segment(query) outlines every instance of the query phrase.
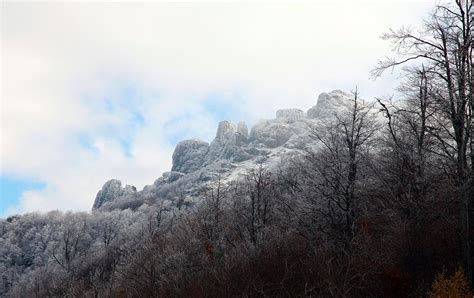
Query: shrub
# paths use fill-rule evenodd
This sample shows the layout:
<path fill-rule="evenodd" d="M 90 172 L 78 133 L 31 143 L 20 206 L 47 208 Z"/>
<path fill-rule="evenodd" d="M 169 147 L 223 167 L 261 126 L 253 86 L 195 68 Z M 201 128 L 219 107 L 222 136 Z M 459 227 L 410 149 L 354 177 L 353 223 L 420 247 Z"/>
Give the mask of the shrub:
<path fill-rule="evenodd" d="M 443 273 L 438 275 L 432 285 L 431 291 L 429 292 L 428 297 L 445 298 L 469 297 L 473 297 L 470 287 L 469 283 L 462 269 L 458 269 L 452 276 L 448 277 Z"/>

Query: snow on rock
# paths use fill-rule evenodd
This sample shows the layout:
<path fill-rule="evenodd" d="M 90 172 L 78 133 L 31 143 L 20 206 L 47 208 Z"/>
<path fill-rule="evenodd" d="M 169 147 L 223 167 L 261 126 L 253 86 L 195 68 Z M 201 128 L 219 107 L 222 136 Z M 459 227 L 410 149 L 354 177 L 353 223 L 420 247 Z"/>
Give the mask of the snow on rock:
<path fill-rule="evenodd" d="M 242 121 L 240 121 L 237 125 L 237 133 L 239 133 L 244 139 L 248 138 L 248 129 L 246 123 Z"/>
<path fill-rule="evenodd" d="M 137 193 L 136 187 L 129 185 L 122 187 L 122 182 L 116 179 L 111 179 L 104 184 L 102 188 L 98 193 L 96 197 L 94 202 L 93 209 L 97 209 L 101 207 L 107 203 L 115 200 L 122 197 L 134 197 Z"/>
<path fill-rule="evenodd" d="M 310 119 L 322 119 L 334 116 L 336 112 L 339 113 L 350 109 L 353 102 L 353 95 L 343 92 L 339 90 L 335 90 L 328 93 L 321 93 L 318 98 L 316 105 L 311 108 L 307 112 L 307 117 Z"/>
<path fill-rule="evenodd" d="M 263 120 L 259 121 L 252 129 L 250 133 L 249 140 L 252 144 L 258 147 L 260 145 L 269 148 L 276 148 L 281 146 L 290 147 L 295 147 L 294 140 L 300 136 L 304 135 L 308 128 L 308 120 L 304 116 L 304 112 L 296 109 L 289 109 L 285 110 L 281 110 L 277 111 L 277 119 Z"/>
<path fill-rule="evenodd" d="M 277 110 L 276 115 L 277 119 L 285 119 L 289 121 L 293 122 L 297 120 L 303 119 L 304 117 L 305 116 L 303 111 L 298 109 L 283 109 L 281 110 Z"/>
<path fill-rule="evenodd" d="M 210 143 L 195 139 L 182 141 L 177 144 L 172 157 L 172 168 L 170 172 L 166 172 L 151 185 L 145 186 L 143 190 L 138 192 L 131 186 L 122 187 L 121 181 L 115 180 L 108 181 L 99 192 L 92 209 L 137 208 L 142 204 L 153 204 L 157 202 L 165 203 L 180 208 L 182 202 L 193 202 L 208 184 L 220 179 L 228 183 L 241 179 L 242 175 L 254 168 L 258 164 L 263 163 L 265 167 L 276 170 L 281 161 L 296 155 L 309 147 L 317 148 L 320 144 L 312 136 L 311 131 L 318 128 L 322 120 L 330 119 L 336 114 L 341 114 L 351 110 L 353 102 L 353 95 L 337 90 L 320 94 L 316 105 L 309 109 L 306 114 L 302 110 L 294 109 L 277 110 L 275 119 L 262 120 L 257 123 L 249 130 L 244 122 L 234 123 L 227 121 L 220 122 L 214 140 Z"/>
<path fill-rule="evenodd" d="M 277 120 L 262 120 L 257 123 L 251 130 L 249 139 L 252 143 L 256 145 L 261 144 L 267 147 L 271 148 L 275 148 L 280 146 L 287 142 L 294 133 L 293 127 L 282 121 Z"/>
<path fill-rule="evenodd" d="M 201 167 L 205 156 L 206 156 L 209 150 L 210 146 L 207 142 L 196 139 L 186 140 L 182 141 L 177 144 L 172 156 L 172 171 L 180 172 L 185 173 L 189 173 L 195 171 Z"/>
<path fill-rule="evenodd" d="M 245 123 L 241 122 L 237 125 L 228 121 L 221 121 L 219 124 L 215 139 L 211 142 L 209 151 L 204 160 L 204 165 L 210 164 L 220 159 L 229 160 L 238 162 L 246 160 L 251 157 L 243 148 L 248 142 L 247 138 L 248 130 Z"/>
<path fill-rule="evenodd" d="M 155 180 L 154 184 L 157 188 L 158 187 L 162 185 L 171 183 L 178 180 L 179 179 L 184 176 L 185 176 L 185 174 L 181 172 L 171 171 L 169 172 L 164 172 L 161 177 L 156 180 Z"/>

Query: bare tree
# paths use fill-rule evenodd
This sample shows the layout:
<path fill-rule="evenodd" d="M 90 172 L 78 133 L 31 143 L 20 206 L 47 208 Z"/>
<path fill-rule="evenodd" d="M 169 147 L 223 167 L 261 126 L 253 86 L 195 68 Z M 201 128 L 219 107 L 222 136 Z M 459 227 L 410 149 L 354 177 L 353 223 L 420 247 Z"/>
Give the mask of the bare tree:
<path fill-rule="evenodd" d="M 225 184 L 223 182 L 220 176 L 219 176 L 216 182 L 205 188 L 201 197 L 203 201 L 200 204 L 197 209 L 197 216 L 199 227 L 196 232 L 200 236 L 203 238 L 204 249 L 207 256 L 211 258 L 213 257 L 217 250 L 223 250 L 225 229 L 226 221 L 224 217 L 226 209 L 229 187 Z"/>
<path fill-rule="evenodd" d="M 75 268 L 72 263 L 77 259 L 84 256 L 87 253 L 85 241 L 87 241 L 87 231 L 86 220 L 80 213 L 76 216 L 66 217 L 60 232 L 60 239 L 53 251 L 52 255 L 57 264 L 67 272 L 71 273 Z"/>
<path fill-rule="evenodd" d="M 334 119 L 314 126 L 310 128 L 311 136 L 321 145 L 317 148 L 308 148 L 303 156 L 298 160 L 295 171 L 299 171 L 301 180 L 297 186 L 301 189 L 302 201 L 301 211 L 312 210 L 303 225 L 310 229 L 315 227 L 327 234 L 332 238 L 341 240 L 345 245 L 349 244 L 355 233 L 355 224 L 358 210 L 362 202 L 358 196 L 361 178 L 365 173 L 360 171 L 365 164 L 374 144 L 376 129 L 376 121 L 372 106 L 360 101 L 357 90 L 353 92 L 354 97 L 351 106 L 347 111 L 336 114 Z"/>
<path fill-rule="evenodd" d="M 401 103 L 394 103 L 392 99 L 386 100 L 376 98 L 386 119 L 386 133 L 383 138 L 385 145 L 381 151 L 379 172 L 377 176 L 384 186 L 387 209 L 395 207 L 402 219 L 411 225 L 422 220 L 419 216 L 421 211 L 428 207 L 427 199 L 430 186 L 434 185 L 433 176 L 429 175 L 436 163 L 442 166 L 441 159 L 451 159 L 454 155 L 454 149 L 449 143 L 449 136 L 445 134 L 445 130 L 440 125 L 439 112 L 435 101 L 432 96 L 437 90 L 430 78 L 431 74 L 427 73 L 424 67 L 417 69 L 413 68 L 399 89 L 405 96 Z M 447 168 L 444 172 L 449 172 L 451 168 Z"/>
<path fill-rule="evenodd" d="M 245 174 L 240 184 L 234 190 L 235 201 L 232 207 L 237 215 L 237 223 L 234 225 L 240 238 L 247 239 L 252 243 L 254 247 L 261 248 L 264 241 L 274 214 L 274 209 L 276 200 L 274 190 L 275 192 L 274 182 L 272 178 L 272 174 L 260 163 L 256 169 L 252 169 Z"/>
<path fill-rule="evenodd" d="M 442 87 L 437 94 L 433 94 L 439 103 L 440 109 L 450 121 L 450 127 L 448 131 L 452 136 L 456 150 L 456 180 L 462 203 L 462 210 L 464 241 L 465 265 L 469 275 L 472 279 L 471 251 L 472 241 L 471 237 L 472 231 L 471 217 L 474 212 L 473 208 L 474 192 L 474 182 L 470 183 L 469 190 L 469 165 L 467 156 L 469 140 L 471 140 L 471 177 L 473 177 L 472 165 L 474 164 L 474 156 L 472 152 L 474 132 L 472 107 L 473 103 L 472 60 L 472 31 L 474 22 L 473 13 L 473 0 L 455 0 L 453 4 L 438 5 L 420 32 L 415 32 L 412 28 L 406 27 L 396 30 L 391 30 L 381 38 L 391 41 L 400 58 L 388 58 L 381 60 L 371 73 L 374 78 L 380 76 L 385 70 L 403 65 L 405 71 L 411 72 L 408 62 L 422 61 L 426 67 L 426 71 L 435 75 L 435 80 Z"/>

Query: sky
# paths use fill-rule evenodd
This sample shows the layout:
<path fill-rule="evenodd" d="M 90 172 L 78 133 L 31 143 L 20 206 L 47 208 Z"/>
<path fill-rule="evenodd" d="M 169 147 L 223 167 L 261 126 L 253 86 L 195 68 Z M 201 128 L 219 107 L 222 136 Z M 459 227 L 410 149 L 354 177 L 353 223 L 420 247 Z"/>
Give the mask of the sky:
<path fill-rule="evenodd" d="M 250 126 L 261 118 L 273 118 L 276 110 L 283 108 L 298 108 L 306 110 L 315 104 L 319 93 L 339 89 L 348 92 L 356 87 L 365 99 L 392 94 L 399 75 L 390 73 L 375 81 L 369 79 L 369 72 L 379 59 L 391 54 L 389 45 L 378 37 L 387 30 L 405 25 L 418 25 L 436 3 L 432 1 L 379 1 L 322 1 L 295 3 L 232 3 L 86 2 L 1 2 L 0 193 L 0 217 L 34 211 L 63 210 L 90 210 L 96 194 L 107 180 L 114 178 L 142 189 L 171 168 L 171 157 L 174 146 L 180 139 L 195 138 L 212 141 L 220 120 L 245 121 Z"/>

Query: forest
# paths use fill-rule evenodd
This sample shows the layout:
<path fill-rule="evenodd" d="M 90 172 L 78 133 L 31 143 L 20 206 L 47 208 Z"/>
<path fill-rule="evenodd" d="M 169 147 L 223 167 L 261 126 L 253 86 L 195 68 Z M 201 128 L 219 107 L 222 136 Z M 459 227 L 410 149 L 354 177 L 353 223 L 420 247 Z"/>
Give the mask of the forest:
<path fill-rule="evenodd" d="M 0 296 L 11 297 L 273 297 L 472 297 L 474 277 L 474 205 L 473 46 L 474 2 L 470 0 L 455 0 L 435 5 L 419 28 L 408 26 L 389 30 L 381 37 L 393 47 L 393 56 L 381 58 L 369 75 L 375 79 L 395 69 L 401 73 L 398 88 L 392 97 L 379 97 L 367 102 L 359 100 L 359 90 L 354 89 L 350 112 L 339 114 L 317 127 L 308 127 L 311 136 L 320 146 L 309 146 L 303 151 L 281 161 L 276 172 L 258 164 L 238 180 L 228 183 L 219 179 L 201 191 L 198 204 L 169 206 L 157 197 L 153 204 L 88 212 L 67 212 L 31 213 L 12 216 L 0 221 Z"/>

